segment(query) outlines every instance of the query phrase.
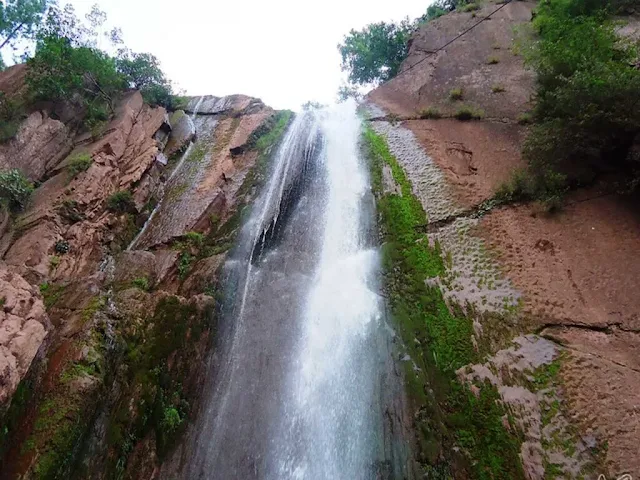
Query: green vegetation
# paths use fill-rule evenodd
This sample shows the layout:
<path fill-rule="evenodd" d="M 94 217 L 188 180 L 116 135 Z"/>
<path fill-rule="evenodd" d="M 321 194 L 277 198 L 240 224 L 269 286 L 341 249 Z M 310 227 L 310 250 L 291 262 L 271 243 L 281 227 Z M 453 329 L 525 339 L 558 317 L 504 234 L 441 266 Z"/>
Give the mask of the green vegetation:
<path fill-rule="evenodd" d="M 449 98 L 451 101 L 455 101 L 462 100 L 463 98 L 463 92 L 462 88 L 454 88 L 450 90 L 449 94 Z"/>
<path fill-rule="evenodd" d="M 53 255 L 54 256 L 50 256 L 49 263 L 51 268 L 54 269 L 59 265 L 60 261 L 61 261 L 59 256 Z"/>
<path fill-rule="evenodd" d="M 440 111 L 435 107 L 429 107 L 425 109 L 424 109 L 419 112 L 419 117 L 422 119 L 438 119 L 442 117 L 442 115 Z"/>
<path fill-rule="evenodd" d="M 438 245 L 431 247 L 419 228 L 426 223 L 426 216 L 419 201 L 413 194 L 411 185 L 397 161 L 391 154 L 383 138 L 367 128 L 364 135 L 372 170 L 372 185 L 377 198 L 377 204 L 383 237 L 383 260 L 385 291 L 394 318 L 394 322 L 410 360 L 405 362 L 405 379 L 407 392 L 416 411 L 414 428 L 418 437 L 418 454 L 425 471 L 440 472 L 443 478 L 448 478 L 448 464 L 465 471 L 459 473 L 460 478 L 499 479 L 520 479 L 524 477 L 519 458 L 520 439 L 505 429 L 503 419 L 506 413 L 495 388 L 488 384 L 481 386 L 478 398 L 465 386 L 458 383 L 455 372 L 460 367 L 479 360 L 472 343 L 474 332 L 471 318 L 455 305 L 447 306 L 439 288 L 425 283 L 426 279 L 437 277 L 444 273 L 443 259 Z M 382 192 L 382 167 L 385 163 L 390 167 L 395 181 L 401 188 L 401 195 Z M 453 461 L 451 455 L 456 446 L 469 460 L 464 466 Z"/>
<path fill-rule="evenodd" d="M 88 170 L 93 163 L 91 155 L 87 153 L 77 153 L 69 159 L 68 167 L 67 167 L 71 176 L 74 177 L 80 173 Z"/>
<path fill-rule="evenodd" d="M 199 311 L 193 303 L 182 303 L 176 296 L 166 296 L 159 301 L 153 313 L 138 328 L 125 328 L 121 333 L 126 348 L 122 365 L 126 377 L 124 381 L 127 394 L 122 396 L 108 420 L 107 440 L 115 455 L 110 458 L 110 470 L 114 479 L 124 472 L 127 460 L 136 442 L 153 430 L 157 443 L 157 449 L 160 459 L 164 457 L 183 430 L 184 423 L 190 413 L 193 396 L 198 390 L 197 386 L 189 388 L 185 383 L 198 365 L 193 360 L 194 350 L 205 333 L 214 329 L 212 310 Z"/>
<path fill-rule="evenodd" d="M 492 65 L 494 65 L 500 63 L 500 59 L 496 56 L 490 56 L 487 60 L 487 64 Z"/>
<path fill-rule="evenodd" d="M 500 84 L 496 84 L 492 86 L 492 92 L 495 93 L 500 93 L 505 92 L 505 87 Z"/>
<path fill-rule="evenodd" d="M 14 99 L 8 98 L 4 92 L 0 92 L 0 144 L 1 144 L 15 137 L 19 129 L 20 124 L 25 117 L 22 104 L 18 100 Z"/>
<path fill-rule="evenodd" d="M 133 286 L 140 289 L 144 291 L 149 291 L 150 287 L 149 281 L 147 277 L 140 277 L 136 278 L 131 282 Z"/>
<path fill-rule="evenodd" d="M 524 112 L 526 113 L 521 113 L 517 118 L 517 120 L 518 124 L 523 125 L 527 125 L 532 123 L 532 116 L 530 113 Z"/>
<path fill-rule="evenodd" d="M 481 110 L 473 108 L 469 106 L 460 106 L 456 111 L 453 116 L 455 118 L 462 121 L 477 120 L 481 120 L 484 116 L 484 112 Z"/>
<path fill-rule="evenodd" d="M 462 5 L 459 9 L 460 11 L 465 12 L 472 12 L 476 11 L 480 9 L 480 5 L 476 3 L 469 3 Z"/>
<path fill-rule="evenodd" d="M 65 285 L 53 283 L 45 282 L 39 285 L 40 292 L 43 297 L 45 307 L 48 309 L 55 305 L 62 295 L 65 289 Z"/>
<path fill-rule="evenodd" d="M 122 190 L 116 192 L 107 198 L 107 209 L 112 212 L 121 214 L 124 213 L 135 211 L 135 206 L 131 192 L 127 190 Z"/>
<path fill-rule="evenodd" d="M 408 52 L 408 47 L 407 43 L 416 25 L 407 19 L 398 24 L 381 22 L 368 25 L 361 31 L 352 30 L 344 37 L 343 42 L 338 47 L 342 60 L 342 70 L 349 72 L 349 81 L 353 84 L 363 85 L 383 82 L 395 76 Z"/>
<path fill-rule="evenodd" d="M 50 0 L 7 0 L 0 4 L 0 53 L 4 47 L 8 47 L 14 50 L 21 41 L 31 39 L 36 31 L 48 6 L 53 2 Z M 0 71 L 3 66 L 1 55 L 0 58 Z"/>
<path fill-rule="evenodd" d="M 539 4 L 532 26 L 539 37 L 524 50 L 526 61 L 537 73 L 536 102 L 532 117 L 534 124 L 524 146 L 523 154 L 529 165 L 530 187 L 533 198 L 556 202 L 570 185 L 578 185 L 593 181 L 603 171 L 615 172 L 632 188 L 638 184 L 637 160 L 631 150 L 640 131 L 640 111 L 636 107 L 640 99 L 640 71 L 636 66 L 638 50 L 633 42 L 620 38 L 616 32 L 616 24 L 608 18 L 610 14 L 624 11 L 632 2 L 616 2 L 600 0 L 550 0 Z"/>
<path fill-rule="evenodd" d="M 78 19 L 72 6 L 59 7 L 57 3 L 49 0 L 10 0 L 0 7 L 0 49 L 5 46 L 24 47 L 23 39 L 35 40 L 35 52 L 30 59 L 28 50 L 24 53 L 28 66 L 26 81 L 26 93 L 18 98 L 0 98 L 0 143 L 14 137 L 22 117 L 24 107 L 42 101 L 51 103 L 54 108 L 62 106 L 70 107 L 80 116 L 82 124 L 95 138 L 101 135 L 108 121 L 114 113 L 115 103 L 128 88 L 138 88 L 148 103 L 172 108 L 177 98 L 173 96 L 171 84 L 165 77 L 156 58 L 149 53 L 133 53 L 123 45 L 119 29 L 103 32 L 106 16 L 95 4 L 84 21 Z M 111 43 L 110 51 L 117 50 L 119 54 L 115 57 L 97 47 L 102 36 L 107 36 Z"/>
<path fill-rule="evenodd" d="M 12 211 L 17 212 L 25 208 L 29 200 L 34 189 L 32 184 L 20 170 L 15 169 L 0 171 L 0 201 L 6 204 Z"/>

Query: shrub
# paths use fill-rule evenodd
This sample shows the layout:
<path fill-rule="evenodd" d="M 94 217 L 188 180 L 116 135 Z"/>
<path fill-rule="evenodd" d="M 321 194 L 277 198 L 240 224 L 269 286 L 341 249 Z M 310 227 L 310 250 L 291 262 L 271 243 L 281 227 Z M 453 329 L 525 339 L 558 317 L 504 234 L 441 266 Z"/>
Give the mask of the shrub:
<path fill-rule="evenodd" d="M 135 206 L 131 192 L 127 190 L 121 190 L 123 191 L 118 191 L 111 195 L 107 200 L 107 207 L 111 212 L 116 213 L 125 213 L 135 211 Z"/>
<path fill-rule="evenodd" d="M 482 110 L 478 110 L 468 106 L 462 106 L 455 112 L 453 116 L 457 119 L 462 121 L 477 120 L 484 118 L 484 113 Z"/>
<path fill-rule="evenodd" d="M 462 88 L 454 88 L 450 90 L 449 95 L 449 99 L 453 101 L 462 100 L 463 98 L 463 92 Z"/>
<path fill-rule="evenodd" d="M 60 262 L 60 257 L 58 256 L 54 255 L 50 257 L 50 266 L 53 270 L 54 269 L 58 266 Z"/>
<path fill-rule="evenodd" d="M 166 433 L 170 433 L 176 430 L 181 424 L 183 420 L 180 415 L 179 411 L 174 407 L 168 407 L 164 409 L 162 424 L 162 428 Z"/>
<path fill-rule="evenodd" d="M 424 109 L 419 112 L 419 117 L 422 119 L 438 119 L 442 117 L 442 115 L 440 111 L 435 107 L 429 107 L 425 109 Z"/>
<path fill-rule="evenodd" d="M 495 93 L 500 93 L 505 92 L 505 88 L 501 85 L 499 84 L 497 84 L 492 86 L 492 92 Z"/>
<path fill-rule="evenodd" d="M 74 177 L 80 173 L 85 171 L 89 169 L 93 161 L 91 155 L 87 153 L 78 153 L 70 159 L 67 167 L 72 177 Z"/>
<path fill-rule="evenodd" d="M 476 11 L 480 9 L 480 6 L 476 3 L 469 3 L 461 7 L 461 11 L 464 12 L 469 12 Z"/>
<path fill-rule="evenodd" d="M 525 113 L 521 113 L 517 118 L 517 120 L 518 124 L 522 125 L 526 125 L 532 123 L 532 117 L 530 113 L 526 112 Z"/>
<path fill-rule="evenodd" d="M 13 169 L 0 172 L 0 200 L 6 202 L 12 211 L 20 211 L 26 206 L 34 189 L 33 185 L 21 171 L 17 169 Z"/>
<path fill-rule="evenodd" d="M 149 284 L 149 280 L 145 277 L 138 277 L 133 280 L 132 283 L 133 286 L 140 289 L 144 291 L 148 291 L 150 286 Z"/>
<path fill-rule="evenodd" d="M 21 104 L 15 100 L 9 98 L 2 92 L 0 92 L 0 143 L 3 143 L 13 138 L 17 134 L 20 125 L 24 117 L 24 113 Z"/>
<path fill-rule="evenodd" d="M 498 57 L 496 56 L 490 56 L 487 60 L 487 64 L 491 65 L 498 64 L 500 61 Z"/>
<path fill-rule="evenodd" d="M 640 109 L 636 108 L 640 100 L 640 71 L 635 66 L 638 51 L 632 44 L 618 37 L 615 26 L 600 9 L 610 4 L 580 0 L 551 0 L 540 4 L 533 24 L 540 37 L 525 53 L 527 63 L 535 69 L 537 76 L 536 103 L 533 114 L 536 125 L 530 132 L 522 152 L 533 173 L 544 172 L 542 183 L 557 183 L 548 172 L 557 171 L 565 175 L 583 175 L 591 179 L 597 171 L 616 169 L 626 175 L 632 183 L 636 177 L 634 165 L 627 161 L 630 149 L 640 131 Z"/>

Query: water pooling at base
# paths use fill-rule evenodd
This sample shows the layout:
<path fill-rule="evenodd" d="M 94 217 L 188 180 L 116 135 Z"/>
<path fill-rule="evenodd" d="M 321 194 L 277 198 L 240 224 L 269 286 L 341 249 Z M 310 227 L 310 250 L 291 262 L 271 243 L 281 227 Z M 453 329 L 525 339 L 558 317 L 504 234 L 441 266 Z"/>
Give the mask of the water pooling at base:
<path fill-rule="evenodd" d="M 343 104 L 333 109 L 300 113 L 289 128 L 276 157 L 268 181 L 240 235 L 238 246 L 226 266 L 228 291 L 233 294 L 220 325 L 218 346 L 212 360 L 204 405 L 190 439 L 183 478 L 304 479 L 317 480 L 401 478 L 406 475 L 387 419 L 398 391 L 391 361 L 389 329 L 384 329 L 383 308 L 375 280 L 379 262 L 372 231 L 374 211 L 366 167 L 359 151 L 360 123 L 353 104 Z"/>

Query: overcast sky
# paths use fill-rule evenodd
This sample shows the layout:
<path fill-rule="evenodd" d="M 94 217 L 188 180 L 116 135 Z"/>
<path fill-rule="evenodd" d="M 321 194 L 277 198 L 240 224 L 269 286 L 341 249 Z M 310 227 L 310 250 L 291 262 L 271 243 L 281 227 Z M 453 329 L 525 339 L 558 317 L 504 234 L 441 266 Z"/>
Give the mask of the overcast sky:
<path fill-rule="evenodd" d="M 108 24 L 122 28 L 125 44 L 134 51 L 149 52 L 158 57 L 166 74 L 189 95 L 210 94 L 220 96 L 237 92 L 258 97 L 272 107 L 297 109 L 308 99 L 330 104 L 334 99 L 343 74 L 340 70 L 340 58 L 336 46 L 351 28 L 359 29 L 370 22 L 400 20 L 406 16 L 414 18 L 423 14 L 431 0 L 324 0 L 311 2 L 302 0 L 137 0 L 72 0 L 79 16 L 83 16 L 93 3 L 97 3 L 108 13 Z"/>

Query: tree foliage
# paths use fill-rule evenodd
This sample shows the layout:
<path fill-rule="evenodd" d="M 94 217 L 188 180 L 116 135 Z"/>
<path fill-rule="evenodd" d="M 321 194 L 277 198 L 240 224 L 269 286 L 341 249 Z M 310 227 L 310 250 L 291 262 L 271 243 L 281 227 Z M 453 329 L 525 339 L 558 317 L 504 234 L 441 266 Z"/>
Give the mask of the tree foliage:
<path fill-rule="evenodd" d="M 27 87 L 32 100 L 59 103 L 64 102 L 85 111 L 85 125 L 92 131 L 99 132 L 114 110 L 115 102 L 123 92 L 130 88 L 140 89 L 147 103 L 172 107 L 172 87 L 161 70 L 157 57 L 147 53 L 134 53 L 125 48 L 120 48 L 118 56 L 114 57 L 97 47 L 103 35 L 115 46 L 122 44 L 120 30 L 116 29 L 101 34 L 106 20 L 106 14 L 94 5 L 83 21 L 77 17 L 71 4 L 61 8 L 56 5 L 49 8 L 45 20 L 38 30 L 35 55 L 28 60 Z"/>
<path fill-rule="evenodd" d="M 0 50 L 7 46 L 12 46 L 21 39 L 28 38 L 32 38 L 51 0 L 6 0 L 0 3 Z"/>
<path fill-rule="evenodd" d="M 342 60 L 341 69 L 348 72 L 350 83 L 362 85 L 375 84 L 386 81 L 396 75 L 402 62 L 408 53 L 408 41 L 415 28 L 415 23 L 406 19 L 398 24 L 381 22 L 368 25 L 360 31 L 352 30 L 344 38 L 342 43 L 338 45 Z"/>
<path fill-rule="evenodd" d="M 552 178 L 556 190 L 562 188 L 557 176 L 551 175 L 550 170 L 564 173 L 579 181 L 585 173 L 589 178 L 605 169 L 616 168 L 629 171 L 635 167 L 627 161 L 629 150 L 640 131 L 640 70 L 636 67 L 637 51 L 634 45 L 618 36 L 613 23 L 607 19 L 607 12 L 617 8 L 613 3 L 593 0 L 545 0 L 539 7 L 533 24 L 540 37 L 529 51 L 527 60 L 537 73 L 536 105 L 534 111 L 535 124 L 524 148 L 524 153 L 540 181 L 540 188 L 547 190 L 548 178 Z"/>
<path fill-rule="evenodd" d="M 7 204 L 10 209 L 14 211 L 22 210 L 25 207 L 29 200 L 34 188 L 32 184 L 20 170 L 16 169 L 11 169 L 0 172 L 0 201 Z"/>
<path fill-rule="evenodd" d="M 116 61 L 118 70 L 124 77 L 129 87 L 139 89 L 147 102 L 153 105 L 161 105 L 171 109 L 173 102 L 172 89 L 170 83 L 166 78 L 160 67 L 159 60 L 153 55 L 149 53 L 134 53 L 122 49 Z"/>

